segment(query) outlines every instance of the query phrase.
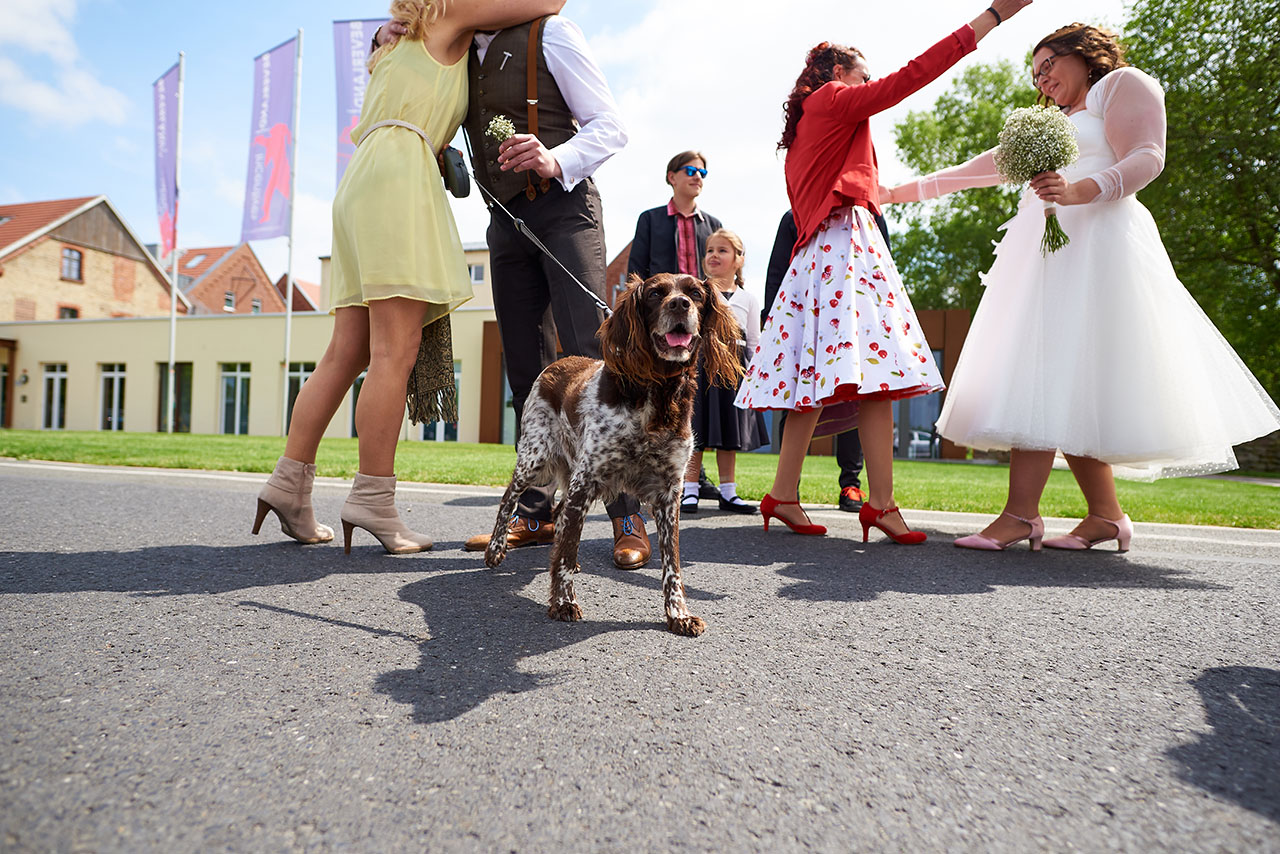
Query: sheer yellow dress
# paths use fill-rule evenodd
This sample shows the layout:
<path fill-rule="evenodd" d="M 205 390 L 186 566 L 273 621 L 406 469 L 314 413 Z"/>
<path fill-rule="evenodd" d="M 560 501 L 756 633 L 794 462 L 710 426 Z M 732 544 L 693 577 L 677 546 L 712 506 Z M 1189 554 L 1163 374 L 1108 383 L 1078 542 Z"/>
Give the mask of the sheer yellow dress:
<path fill-rule="evenodd" d="M 333 206 L 333 239 L 331 265 L 331 307 L 366 305 L 372 300 L 403 297 L 430 303 L 424 326 L 445 315 L 473 296 L 460 238 L 445 192 L 435 154 L 415 131 L 397 125 L 374 128 L 359 144 L 336 191 Z M 376 64 L 366 92 L 360 120 L 350 136 L 359 141 L 373 124 L 386 120 L 401 120 L 423 130 L 438 150 L 455 136 L 467 109 L 467 58 L 446 67 L 432 57 L 421 41 L 402 40 Z"/>

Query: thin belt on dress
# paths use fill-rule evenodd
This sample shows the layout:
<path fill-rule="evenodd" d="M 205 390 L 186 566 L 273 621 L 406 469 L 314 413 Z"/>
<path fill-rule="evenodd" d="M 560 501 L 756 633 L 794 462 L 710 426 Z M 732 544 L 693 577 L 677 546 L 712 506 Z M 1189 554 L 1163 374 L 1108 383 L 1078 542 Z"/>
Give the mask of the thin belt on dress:
<path fill-rule="evenodd" d="M 400 127 L 411 130 L 421 137 L 426 143 L 429 149 L 438 156 L 438 152 L 434 144 L 428 135 L 420 128 L 408 122 L 396 119 L 387 119 L 376 122 L 368 127 L 357 142 L 357 146 L 365 140 L 373 130 L 383 127 L 390 127 L 388 126 Z"/>

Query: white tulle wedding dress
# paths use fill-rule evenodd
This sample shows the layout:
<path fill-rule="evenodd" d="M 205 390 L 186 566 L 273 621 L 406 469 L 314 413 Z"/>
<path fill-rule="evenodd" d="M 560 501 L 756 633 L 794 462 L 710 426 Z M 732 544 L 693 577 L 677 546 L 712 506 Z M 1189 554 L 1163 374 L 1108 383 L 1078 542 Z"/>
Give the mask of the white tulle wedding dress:
<path fill-rule="evenodd" d="M 1089 90 L 1085 108 L 1069 116 L 1077 129 L 1081 158 L 1061 173 L 1071 182 L 1093 177 L 1103 191 L 1093 203 L 1057 208 L 1070 244 L 1045 258 L 1041 253 L 1045 205 L 1028 189 L 997 248 L 995 262 L 984 278 L 986 289 L 970 329 L 938 423 L 939 433 L 956 443 L 978 449 L 1050 449 L 1112 463 L 1118 476 L 1142 480 L 1236 469 L 1233 446 L 1280 429 L 1280 410 L 1177 278 L 1151 214 L 1133 195 L 1163 170 L 1165 125 L 1162 90 L 1151 77 L 1131 67 L 1111 72 Z M 915 187 L 919 199 L 999 182 L 990 151 L 965 164 L 921 179 Z"/>

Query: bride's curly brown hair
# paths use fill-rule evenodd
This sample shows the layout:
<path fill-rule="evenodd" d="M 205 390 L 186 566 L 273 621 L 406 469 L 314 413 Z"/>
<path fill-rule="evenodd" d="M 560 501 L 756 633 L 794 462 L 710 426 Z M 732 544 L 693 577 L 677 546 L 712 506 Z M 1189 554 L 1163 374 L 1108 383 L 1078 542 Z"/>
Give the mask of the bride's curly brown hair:
<path fill-rule="evenodd" d="M 430 27 L 445 13 L 445 0 L 393 0 L 389 9 L 389 15 L 392 20 L 404 23 L 408 32 L 400 38 L 411 41 L 421 41 Z M 367 68 L 371 73 L 376 65 L 398 42 L 392 42 L 381 46 L 371 54 L 367 62 Z"/>
<path fill-rule="evenodd" d="M 797 126 L 803 114 L 803 102 L 812 93 L 835 78 L 834 68 L 838 65 L 847 70 L 860 58 L 864 58 L 862 53 L 855 48 L 823 41 L 810 50 L 806 58 L 806 63 L 783 107 L 784 115 L 784 127 L 782 136 L 777 145 L 778 150 L 789 149 L 795 140 Z"/>
<path fill-rule="evenodd" d="M 1084 61 L 1088 71 L 1088 81 L 1091 87 L 1104 76 L 1117 68 L 1129 65 L 1124 58 L 1125 50 L 1116 33 L 1079 22 L 1074 22 L 1056 30 L 1045 37 L 1033 48 L 1032 55 L 1044 48 L 1049 48 L 1056 56 L 1077 55 Z M 1047 104 L 1051 101 L 1040 92 L 1036 97 L 1039 103 Z"/>

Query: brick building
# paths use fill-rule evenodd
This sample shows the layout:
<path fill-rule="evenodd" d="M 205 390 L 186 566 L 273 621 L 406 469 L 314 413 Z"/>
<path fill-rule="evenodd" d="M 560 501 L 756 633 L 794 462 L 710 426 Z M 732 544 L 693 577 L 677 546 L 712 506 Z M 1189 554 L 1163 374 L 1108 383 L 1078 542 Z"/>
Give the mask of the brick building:
<path fill-rule="evenodd" d="M 169 315 L 170 291 L 168 280 L 158 264 L 105 196 L 0 205 L 0 321 L 20 321 Z M 177 311 L 186 314 L 191 305 L 180 293 Z"/>
<path fill-rule="evenodd" d="M 179 287 L 193 305 L 193 314 L 243 314 L 284 313 L 285 307 L 284 298 L 263 268 L 249 244 L 235 246 L 228 246 L 185 249 L 180 257 L 177 270 Z"/>

